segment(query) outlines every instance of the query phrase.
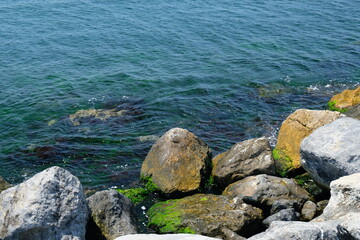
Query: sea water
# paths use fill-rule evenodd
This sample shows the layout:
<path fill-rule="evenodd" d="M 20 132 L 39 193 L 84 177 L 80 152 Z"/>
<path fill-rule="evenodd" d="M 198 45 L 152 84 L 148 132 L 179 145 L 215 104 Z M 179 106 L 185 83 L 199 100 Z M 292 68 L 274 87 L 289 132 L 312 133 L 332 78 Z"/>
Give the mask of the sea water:
<path fill-rule="evenodd" d="M 1 0 L 0 5 L 0 175 L 12 183 L 19 183 L 45 168 L 55 165 L 66 168 L 79 178 L 85 186 L 96 188 L 137 186 L 142 161 L 156 139 L 172 127 L 186 128 L 196 134 L 210 146 L 214 155 L 226 150 L 233 144 L 246 139 L 265 136 L 274 144 L 279 126 L 290 113 L 299 108 L 326 109 L 326 104 L 331 96 L 345 89 L 360 86 L 360 0 L 312 0 L 155 0 L 151 1 L 129 0 Z M 96 109 L 98 115 L 85 115 Z"/>

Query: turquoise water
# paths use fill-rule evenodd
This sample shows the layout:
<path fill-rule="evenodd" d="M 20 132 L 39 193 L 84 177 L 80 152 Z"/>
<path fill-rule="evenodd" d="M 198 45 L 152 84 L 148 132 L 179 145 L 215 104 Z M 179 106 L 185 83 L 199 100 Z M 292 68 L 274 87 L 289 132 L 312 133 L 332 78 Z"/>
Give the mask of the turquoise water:
<path fill-rule="evenodd" d="M 141 164 L 156 137 L 173 127 L 187 128 L 207 142 L 215 154 L 225 150 L 238 141 L 265 135 L 274 143 L 277 129 L 286 116 L 298 108 L 325 109 L 327 102 L 332 95 L 344 89 L 360 86 L 360 0 L 309 1 L 271 0 L 217 0 L 175 1 L 171 0 L 137 1 L 109 0 L 105 1 L 85 0 L 1 0 L 0 7 L 0 174 L 10 182 L 17 183 L 52 165 L 62 166 L 78 176 L 86 187 L 106 188 L 111 186 L 128 187 L 137 185 Z M 75 125 L 68 117 L 83 109 L 107 109 L 126 110 L 123 115 L 101 119 L 92 117 L 82 118 Z M 143 136 L 150 136 L 144 141 Z"/>

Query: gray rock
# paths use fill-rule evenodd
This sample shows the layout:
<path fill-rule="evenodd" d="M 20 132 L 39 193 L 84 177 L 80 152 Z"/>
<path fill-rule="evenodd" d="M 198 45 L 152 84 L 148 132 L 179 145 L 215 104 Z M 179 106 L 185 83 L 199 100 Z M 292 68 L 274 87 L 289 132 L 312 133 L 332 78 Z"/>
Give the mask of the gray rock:
<path fill-rule="evenodd" d="M 234 183 L 230 185 L 224 190 L 223 195 L 226 195 L 234 197 L 238 197 L 242 199 L 246 202 L 251 204 L 260 205 L 271 207 L 274 202 L 278 200 L 283 199 L 289 200 L 297 202 L 297 205 L 302 205 L 305 201 L 309 200 L 309 193 L 298 185 L 295 181 L 291 179 L 283 178 L 262 174 L 260 175 L 247 177 Z"/>
<path fill-rule="evenodd" d="M 117 238 L 113 240 L 218 240 L 218 238 L 213 238 L 200 235 L 192 234 L 164 234 L 160 235 L 156 234 L 136 234 L 132 235 L 128 235 Z"/>
<path fill-rule="evenodd" d="M 338 119 L 329 124 L 319 128 L 302 141 L 301 146 L 301 164 L 304 168 L 318 184 L 328 188 L 331 181 L 353 173 L 360 172 L 360 120 L 345 117 Z"/>
<path fill-rule="evenodd" d="M 263 221 L 263 225 L 267 228 L 269 227 L 272 222 L 277 221 L 295 221 L 299 220 L 300 214 L 297 212 L 296 212 L 294 208 L 287 208 L 289 209 L 284 209 L 268 217 Z"/>
<path fill-rule="evenodd" d="M 317 207 L 315 203 L 311 201 L 307 201 L 303 206 L 302 210 L 301 211 L 301 220 L 304 221 L 308 221 L 312 220 L 315 216 L 316 215 Z"/>
<path fill-rule="evenodd" d="M 223 228 L 222 231 L 222 239 L 225 240 L 245 240 L 247 239 L 243 237 L 237 234 L 237 233 L 226 228 Z"/>
<path fill-rule="evenodd" d="M 360 120 L 360 104 L 353 106 L 348 109 L 349 110 L 345 112 L 345 115 L 349 117 L 355 118 Z"/>
<path fill-rule="evenodd" d="M 265 232 L 253 236 L 247 239 L 250 240 L 278 240 L 282 239 L 291 240 L 332 240 L 351 239 L 343 231 L 339 225 L 337 221 L 330 221 L 321 223 L 303 222 L 292 222 L 274 221 L 270 226 Z"/>
<path fill-rule="evenodd" d="M 114 190 L 104 190 L 96 193 L 87 199 L 91 214 L 92 219 L 102 232 L 102 235 L 106 237 L 106 239 L 111 240 L 117 237 L 125 235 L 132 234 L 136 233 L 136 228 L 132 218 L 131 211 L 132 205 L 129 199 L 121 194 Z"/>
<path fill-rule="evenodd" d="M 316 203 L 316 205 L 317 209 L 316 216 L 318 216 L 322 214 L 325 208 L 328 204 L 329 200 L 323 200 Z"/>
<path fill-rule="evenodd" d="M 274 161 L 272 157 L 272 151 L 268 141 L 265 137 L 261 137 L 263 138 L 252 139 L 241 142 L 236 144 L 229 150 L 216 156 L 212 161 L 213 166 L 212 175 L 218 182 L 225 186 L 235 181 L 239 180 L 248 176 L 260 174 L 270 174 L 270 175 L 275 173 L 275 165 Z"/>
<path fill-rule="evenodd" d="M 35 175 L 26 181 L 18 185 L 3 191 L 0 195 L 0 239 L 16 240 L 27 239 L 46 240 L 50 239 L 63 240 L 77 240 L 85 238 L 85 230 L 88 217 L 88 210 L 82 187 L 78 179 L 64 169 L 57 167 L 51 167 Z"/>
<path fill-rule="evenodd" d="M 209 148 L 206 143 L 187 130 L 179 128 L 173 128 L 164 134 L 153 146 L 143 162 L 141 172 L 142 177 L 151 177 L 154 184 L 156 184 L 160 190 L 167 194 L 180 193 L 187 193 L 195 191 L 201 187 L 205 183 L 205 179 L 210 175 L 210 169 L 211 153 Z"/>
<path fill-rule="evenodd" d="M 339 179 L 334 181 L 330 183 L 331 191 L 331 197 L 328 204 L 324 210 L 323 214 L 313 220 L 315 222 L 334 220 L 340 222 L 340 226 L 345 229 L 352 237 L 356 239 L 360 239 L 360 221 L 359 223 L 360 215 L 360 180 L 360 173 L 356 173 L 349 176 L 342 177 Z"/>
<path fill-rule="evenodd" d="M 300 209 L 296 201 L 293 201 L 285 199 L 279 199 L 281 200 L 276 200 L 272 205 L 270 211 L 270 215 L 272 215 L 284 209 L 295 208 L 297 210 L 299 210 Z"/>

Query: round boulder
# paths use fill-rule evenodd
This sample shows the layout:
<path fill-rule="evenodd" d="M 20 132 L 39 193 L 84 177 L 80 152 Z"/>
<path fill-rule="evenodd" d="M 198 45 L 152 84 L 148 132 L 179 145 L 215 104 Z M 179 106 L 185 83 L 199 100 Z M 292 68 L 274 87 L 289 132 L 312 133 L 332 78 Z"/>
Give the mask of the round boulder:
<path fill-rule="evenodd" d="M 173 128 L 164 134 L 153 146 L 142 164 L 141 175 L 144 178 L 151 178 L 154 184 L 163 192 L 167 194 L 178 193 L 186 193 L 194 191 L 200 188 L 209 174 L 210 170 L 211 152 L 207 144 L 192 133 L 187 130 L 179 128 Z"/>

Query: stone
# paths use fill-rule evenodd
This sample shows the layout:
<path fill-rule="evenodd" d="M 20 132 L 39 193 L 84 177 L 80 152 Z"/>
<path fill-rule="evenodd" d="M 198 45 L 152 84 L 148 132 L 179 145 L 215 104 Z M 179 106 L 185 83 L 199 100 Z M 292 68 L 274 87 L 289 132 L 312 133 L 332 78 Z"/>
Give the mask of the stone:
<path fill-rule="evenodd" d="M 315 203 L 311 201 L 307 201 L 303 206 L 302 210 L 301 211 L 301 220 L 304 221 L 308 221 L 312 220 L 315 216 L 316 215 L 317 207 Z"/>
<path fill-rule="evenodd" d="M 133 235 L 128 235 L 117 238 L 113 240 L 218 240 L 218 238 L 214 238 L 193 234 L 145 234 L 135 234 Z"/>
<path fill-rule="evenodd" d="M 293 113 L 283 122 L 279 131 L 278 136 L 277 143 L 273 152 L 275 162 L 278 173 L 284 176 L 289 172 L 300 168 L 300 145 L 301 141 L 317 128 L 333 121 L 340 117 L 340 113 L 336 112 L 328 111 L 312 110 L 302 109 L 298 109 Z"/>
<path fill-rule="evenodd" d="M 351 107 L 349 107 L 348 112 L 347 110 L 344 114 L 348 117 L 351 117 L 357 119 L 359 119 L 360 121 L 360 104 L 356 105 Z"/>
<path fill-rule="evenodd" d="M 316 216 L 318 216 L 322 214 L 325 208 L 328 204 L 329 200 L 322 200 L 316 203 Z"/>
<path fill-rule="evenodd" d="M 279 199 L 281 200 L 276 200 L 272 205 L 270 211 L 270 215 L 272 215 L 282 210 L 287 209 L 295 208 L 297 210 L 301 209 L 299 208 L 301 207 L 297 205 L 296 201 L 293 201 L 285 199 Z"/>
<path fill-rule="evenodd" d="M 212 175 L 221 185 L 226 186 L 231 183 L 238 180 L 242 179 L 248 176 L 262 174 L 275 174 L 275 166 L 274 161 L 272 157 L 272 153 L 271 148 L 268 141 L 265 137 L 261 137 L 263 138 L 252 139 L 241 142 L 236 144 L 229 150 L 216 156 L 212 161 L 213 168 Z"/>
<path fill-rule="evenodd" d="M 222 231 L 222 239 L 225 240 L 245 240 L 247 239 L 230 230 L 226 228 L 223 228 Z"/>
<path fill-rule="evenodd" d="M 285 221 L 274 221 L 270 226 L 265 232 L 253 236 L 247 239 L 250 240 L 278 240 L 282 239 L 291 240 L 304 240 L 302 239 L 311 240 L 330 240 L 351 239 L 340 227 L 338 222 L 334 221 L 322 222 L 320 223 L 292 221 L 289 222 Z"/>
<path fill-rule="evenodd" d="M 152 147 L 142 164 L 141 173 L 142 178 L 151 178 L 153 183 L 163 192 L 167 194 L 186 193 L 192 192 L 197 190 L 204 184 L 210 173 L 211 152 L 206 143 L 187 130 L 179 128 L 173 128 L 164 134 Z"/>
<path fill-rule="evenodd" d="M 266 206 L 271 207 L 274 202 L 278 200 L 284 199 L 292 201 L 295 201 L 298 206 L 302 205 L 305 201 L 309 200 L 309 193 L 298 185 L 295 181 L 291 179 L 283 178 L 262 174 L 260 175 L 247 177 L 232 184 L 231 184 L 224 190 L 223 195 L 234 197 L 238 197 L 242 199 L 246 202 L 250 204 Z"/>
<path fill-rule="evenodd" d="M 294 208 L 287 208 L 289 209 L 284 209 L 272 215 L 271 215 L 264 220 L 263 219 L 263 224 L 267 229 L 273 221 L 296 221 L 300 219 L 300 214 L 297 212 L 296 212 Z"/>
<path fill-rule="evenodd" d="M 344 110 L 355 105 L 360 104 L 360 87 L 357 88 L 353 90 L 348 89 L 332 97 L 329 102 L 328 105 L 331 109 L 336 110 Z"/>
<path fill-rule="evenodd" d="M 50 239 L 69 240 L 80 240 L 85 239 L 85 233 L 87 220 L 89 215 L 82 187 L 78 179 L 65 169 L 58 167 L 51 167 L 35 175 L 26 181 L 4 191 L 0 195 L 0 239 L 29 239 L 46 240 Z"/>
<path fill-rule="evenodd" d="M 78 126 L 81 124 L 81 120 L 87 118 L 92 118 L 104 121 L 111 117 L 116 117 L 123 116 L 126 112 L 126 110 L 108 109 L 81 109 L 83 110 L 79 110 L 75 113 L 70 115 L 69 119 L 73 125 L 74 126 Z"/>
<path fill-rule="evenodd" d="M 261 227 L 262 215 L 262 210 L 245 203 L 241 199 L 218 195 L 206 194 L 197 194 L 180 199 L 167 201 L 158 203 L 151 207 L 147 213 L 149 217 L 149 226 L 153 229 L 160 233 L 194 233 L 214 237 L 224 237 L 221 229 L 227 229 L 240 235 L 246 237 L 258 232 Z"/>
<path fill-rule="evenodd" d="M 360 215 L 360 180 L 360 173 L 356 173 L 351 175 L 342 177 L 336 180 L 331 182 L 330 186 L 331 190 L 331 196 L 328 204 L 321 215 L 313 220 L 313 222 L 321 222 L 326 221 L 335 220 L 339 222 L 341 227 L 347 231 L 352 237 L 352 239 L 360 239 L 360 221 L 359 223 Z"/>
<path fill-rule="evenodd" d="M 301 143 L 301 153 L 302 157 L 301 161 L 301 165 L 318 184 L 328 189 L 330 182 L 343 176 L 358 172 L 360 172 L 360 120 L 346 117 L 337 120 L 316 130 Z"/>
<path fill-rule="evenodd" d="M 129 199 L 118 192 L 114 190 L 105 190 L 96 193 L 87 199 L 91 214 L 92 219 L 101 231 L 102 235 L 108 240 L 112 240 L 117 237 L 125 235 L 137 233 L 131 210 L 132 209 L 132 205 Z"/>
<path fill-rule="evenodd" d="M 13 186 L 7 182 L 4 178 L 0 176 L 0 193 L 4 190 L 8 189 L 9 188 Z"/>

